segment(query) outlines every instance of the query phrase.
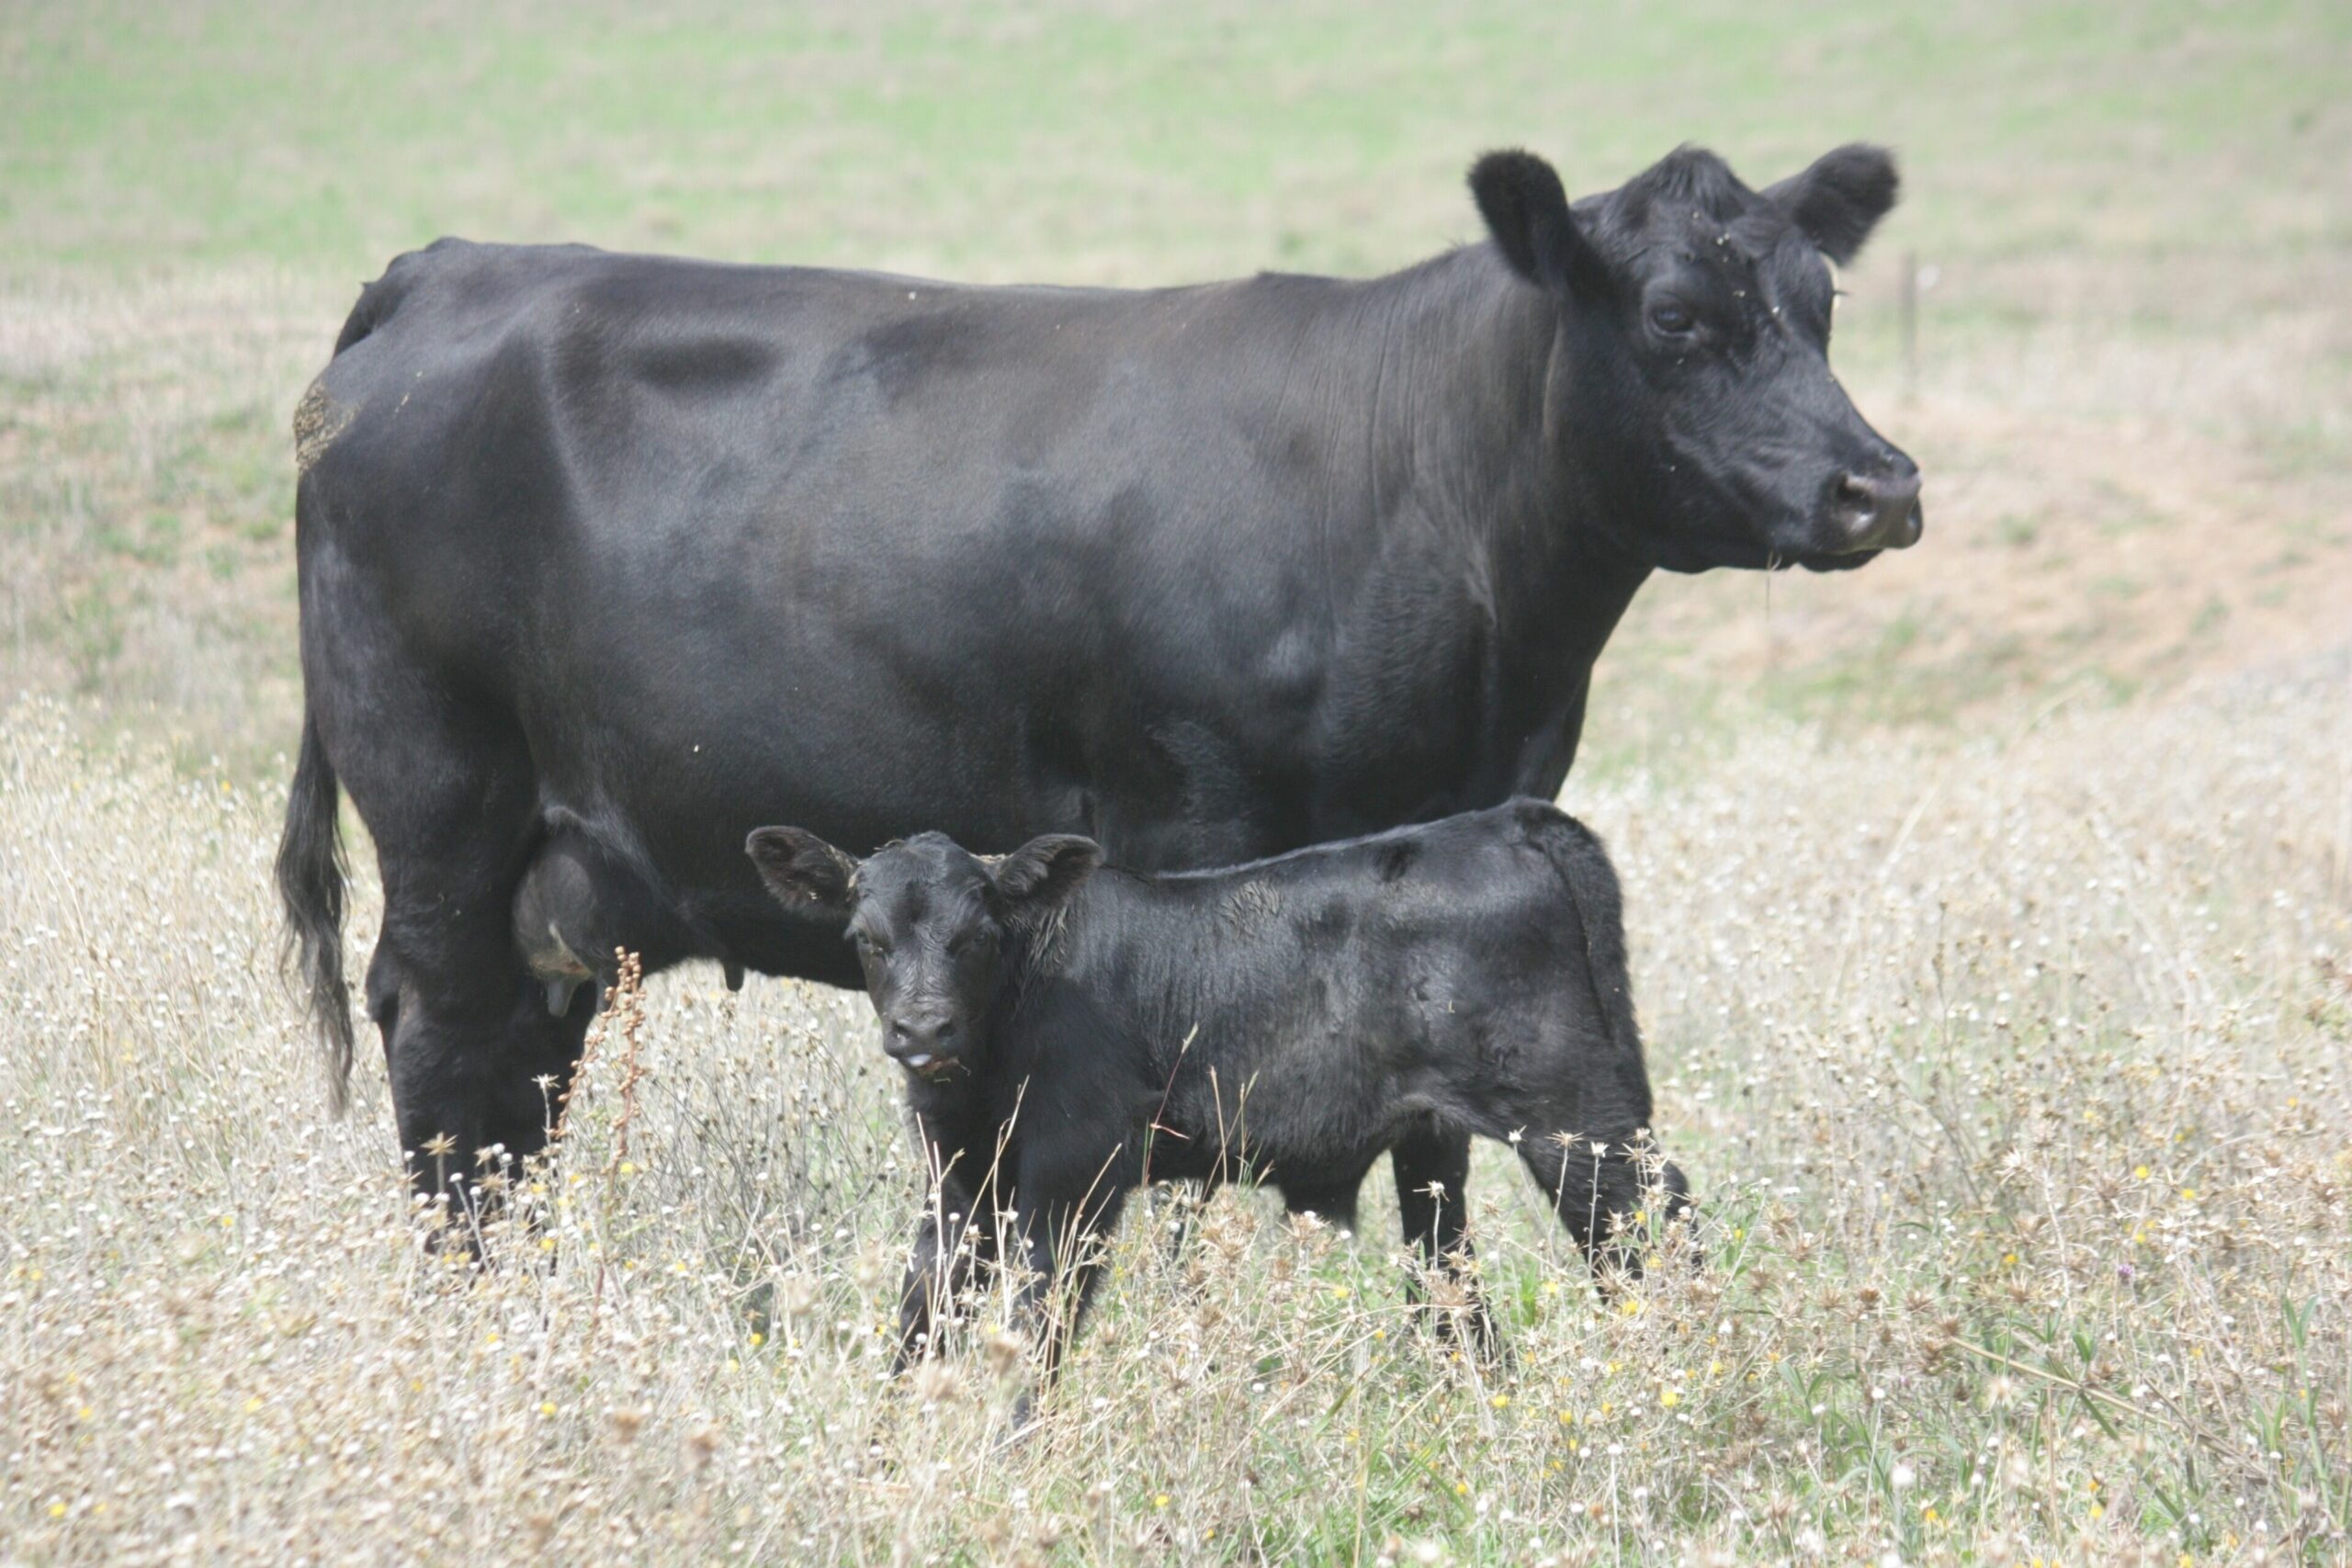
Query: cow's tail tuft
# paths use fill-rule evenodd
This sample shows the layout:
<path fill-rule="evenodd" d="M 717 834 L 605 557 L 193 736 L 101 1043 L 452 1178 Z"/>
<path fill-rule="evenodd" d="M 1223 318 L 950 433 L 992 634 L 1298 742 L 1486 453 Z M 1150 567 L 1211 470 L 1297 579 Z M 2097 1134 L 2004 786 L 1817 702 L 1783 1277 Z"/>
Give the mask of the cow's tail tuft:
<path fill-rule="evenodd" d="M 338 782 L 314 718 L 306 713 L 276 865 L 276 878 L 287 921 L 282 962 L 289 971 L 297 968 L 326 1058 L 330 1108 L 338 1116 L 346 1109 L 355 1041 L 349 994 L 344 972 L 343 936 L 347 869 L 340 833 Z"/>

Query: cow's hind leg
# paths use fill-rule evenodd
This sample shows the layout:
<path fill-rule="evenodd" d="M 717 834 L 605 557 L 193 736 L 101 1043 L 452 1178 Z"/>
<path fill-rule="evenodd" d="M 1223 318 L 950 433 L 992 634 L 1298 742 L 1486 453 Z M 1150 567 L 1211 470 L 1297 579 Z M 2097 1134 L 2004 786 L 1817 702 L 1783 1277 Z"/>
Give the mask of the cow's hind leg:
<path fill-rule="evenodd" d="M 453 976 L 449 956 L 379 945 L 371 974 L 401 975 L 384 1033 L 390 1078 L 401 1149 L 420 1194 L 448 1193 L 454 1213 L 479 1218 L 483 1196 L 519 1162 L 544 1151 L 571 1088 L 595 1002 L 593 990 L 581 991 L 565 1015 L 549 1017 L 541 989 L 517 974 L 493 990 L 485 976 Z M 430 965 L 439 979 L 430 988 L 402 982 Z"/>
<path fill-rule="evenodd" d="M 1500 1344 L 1476 1277 L 1472 1247 L 1467 1235 L 1466 1182 L 1470 1161 L 1469 1135 L 1428 1118 L 1392 1145 L 1391 1159 L 1404 1236 L 1419 1250 L 1439 1311 L 1436 1319 L 1440 1335 L 1464 1334 L 1472 1348 L 1482 1354 L 1492 1354 Z"/>
<path fill-rule="evenodd" d="M 596 998 L 586 991 L 560 1016 L 550 1016 L 543 987 L 534 983 L 513 942 L 511 906 L 535 832 L 536 785 L 520 733 L 502 714 L 467 706 L 379 673 L 367 731 L 337 749 L 352 761 L 343 780 L 376 843 L 384 892 L 384 920 L 368 976 L 368 1007 L 382 1032 L 400 1140 L 420 1193 L 447 1193 L 459 1209 L 478 1206 L 483 1180 L 502 1164 L 540 1152 L 572 1077 Z"/>

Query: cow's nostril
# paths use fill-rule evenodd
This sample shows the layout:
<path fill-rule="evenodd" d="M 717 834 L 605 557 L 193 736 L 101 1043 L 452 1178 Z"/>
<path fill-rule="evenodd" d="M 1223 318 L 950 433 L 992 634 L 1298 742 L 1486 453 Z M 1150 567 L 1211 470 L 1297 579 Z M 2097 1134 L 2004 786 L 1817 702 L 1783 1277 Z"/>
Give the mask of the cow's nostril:
<path fill-rule="evenodd" d="M 1885 473 L 1841 472 L 1831 491 L 1830 522 L 1843 536 L 1842 548 L 1858 551 L 1906 547 L 1919 537 L 1918 500 L 1921 486 L 1917 468 L 1906 458 L 1894 461 Z"/>
<path fill-rule="evenodd" d="M 1848 472 L 1841 475 L 1834 490 L 1833 503 L 1837 514 L 1848 527 L 1867 527 L 1878 513 L 1881 502 L 1880 487 L 1871 479 L 1856 473 Z"/>

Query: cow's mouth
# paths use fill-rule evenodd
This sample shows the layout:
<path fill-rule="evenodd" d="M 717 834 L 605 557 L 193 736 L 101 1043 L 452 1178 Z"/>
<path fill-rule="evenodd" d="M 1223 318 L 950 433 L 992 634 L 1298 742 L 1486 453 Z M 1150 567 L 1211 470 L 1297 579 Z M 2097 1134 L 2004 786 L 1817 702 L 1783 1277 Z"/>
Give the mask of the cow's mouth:
<path fill-rule="evenodd" d="M 1832 547 L 1800 553 L 1784 564 L 1795 564 L 1815 573 L 1851 570 L 1872 560 L 1886 550 L 1907 549 L 1917 542 L 1924 533 L 1923 509 L 1915 499 L 1905 509 L 1867 522 L 1847 533 L 1841 542 Z"/>
<path fill-rule="evenodd" d="M 1816 553 L 1799 556 L 1782 563 L 1784 568 L 1790 565 L 1800 566 L 1809 571 L 1820 573 L 1849 571 L 1868 564 L 1883 552 L 1879 548 L 1832 553 Z"/>

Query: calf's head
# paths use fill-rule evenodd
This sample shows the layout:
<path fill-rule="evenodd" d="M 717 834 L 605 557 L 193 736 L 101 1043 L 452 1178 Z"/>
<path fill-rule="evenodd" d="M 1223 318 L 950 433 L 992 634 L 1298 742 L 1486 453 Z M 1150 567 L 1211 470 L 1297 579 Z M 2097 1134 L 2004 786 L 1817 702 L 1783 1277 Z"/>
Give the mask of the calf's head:
<path fill-rule="evenodd" d="M 1094 841 L 1072 835 L 1041 836 L 1004 857 L 976 857 L 940 833 L 924 833 L 856 861 L 812 833 L 792 827 L 768 827 L 752 832 L 745 847 L 772 895 L 787 907 L 841 918 L 860 958 L 889 1056 L 927 1077 L 968 1065 L 1008 972 L 1007 955 L 1064 904 L 1102 861 Z"/>
<path fill-rule="evenodd" d="M 1849 263 L 1896 198 L 1897 171 L 1884 150 L 1857 143 L 1830 152 L 1803 172 L 1760 192 L 1747 188 L 1714 153 L 1682 148 L 1617 190 L 1569 204 L 1553 167 L 1527 152 L 1489 152 L 1472 168 L 1470 186 L 1502 257 L 1525 283 L 1544 291 L 1558 309 L 1546 404 L 1557 424 L 1545 437 L 1566 469 L 1580 476 L 1601 522 L 1652 564 L 1687 572 L 1718 566 L 1848 568 L 1915 542 L 1922 531 L 1917 466 L 1864 422 L 1828 368 L 1834 264 Z"/>

